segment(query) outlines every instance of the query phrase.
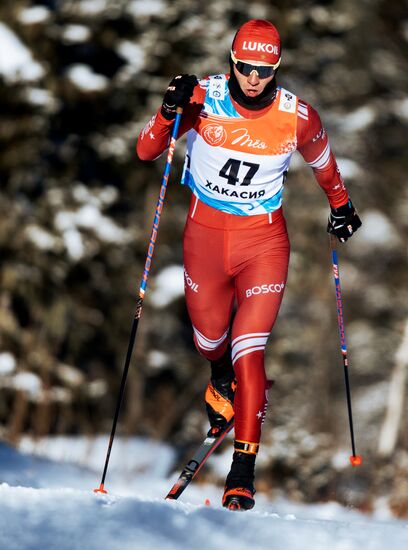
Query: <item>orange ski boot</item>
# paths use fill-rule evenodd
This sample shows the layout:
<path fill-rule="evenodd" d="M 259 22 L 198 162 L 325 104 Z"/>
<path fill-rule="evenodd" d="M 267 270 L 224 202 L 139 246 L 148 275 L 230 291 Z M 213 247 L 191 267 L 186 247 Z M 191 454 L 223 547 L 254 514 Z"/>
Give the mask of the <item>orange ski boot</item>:
<path fill-rule="evenodd" d="M 234 417 L 234 413 L 233 404 L 236 385 L 235 380 L 227 376 L 217 380 L 211 379 L 207 387 L 205 395 L 205 400 L 207 413 L 210 423 L 211 428 L 209 433 L 213 434 L 224 429 L 229 421 Z"/>
<path fill-rule="evenodd" d="M 208 434 L 213 434 L 224 429 L 228 423 L 233 419 L 234 415 L 233 403 L 236 386 L 235 376 L 231 359 L 231 349 L 229 345 L 221 358 L 211 362 L 211 379 L 206 389 L 205 398 L 206 408 L 211 428 Z"/>

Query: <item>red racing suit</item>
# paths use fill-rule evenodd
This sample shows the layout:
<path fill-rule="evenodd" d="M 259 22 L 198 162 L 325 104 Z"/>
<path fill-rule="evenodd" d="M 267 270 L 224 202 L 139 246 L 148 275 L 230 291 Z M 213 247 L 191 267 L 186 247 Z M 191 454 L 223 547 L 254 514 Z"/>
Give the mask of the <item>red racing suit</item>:
<path fill-rule="evenodd" d="M 289 257 L 289 243 L 282 208 L 282 197 L 285 179 L 292 153 L 297 149 L 313 170 L 317 181 L 327 195 L 330 205 L 336 208 L 348 202 L 348 196 L 318 114 L 309 104 L 279 86 L 273 103 L 260 111 L 250 111 L 237 104 L 229 94 L 228 75 L 215 75 L 200 81 L 184 111 L 180 126 L 179 137 L 187 132 L 187 151 L 182 182 L 192 188 L 192 198 L 185 228 L 183 246 L 186 302 L 193 327 L 195 344 L 202 355 L 212 361 L 222 356 L 230 342 L 237 387 L 234 401 L 235 421 L 235 440 L 258 444 L 267 404 L 266 375 L 264 365 L 264 349 L 278 313 L 286 283 Z M 164 118 L 158 110 L 141 132 L 137 144 L 137 153 L 142 160 L 154 160 L 168 147 L 172 123 Z"/>

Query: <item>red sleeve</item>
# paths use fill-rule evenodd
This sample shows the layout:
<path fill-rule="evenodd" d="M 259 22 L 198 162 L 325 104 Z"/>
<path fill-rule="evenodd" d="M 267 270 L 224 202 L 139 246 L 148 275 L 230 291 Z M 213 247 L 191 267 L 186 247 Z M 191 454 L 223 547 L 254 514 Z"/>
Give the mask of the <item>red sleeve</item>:
<path fill-rule="evenodd" d="M 153 160 L 160 156 L 167 148 L 169 144 L 173 122 L 168 120 L 161 115 L 160 108 L 157 113 L 152 117 L 140 133 L 138 139 L 136 148 L 138 156 L 142 160 Z M 201 111 L 205 96 L 205 90 L 198 84 L 194 89 L 190 102 L 184 109 L 179 128 L 178 139 L 188 131 L 193 127 Z"/>
<path fill-rule="evenodd" d="M 307 163 L 312 167 L 316 180 L 327 195 L 330 204 L 334 209 L 345 204 L 349 199 L 348 194 L 338 168 L 336 160 L 330 146 L 327 134 L 323 127 L 317 111 L 304 101 L 298 100 L 298 114 L 297 133 L 298 149 Z"/>

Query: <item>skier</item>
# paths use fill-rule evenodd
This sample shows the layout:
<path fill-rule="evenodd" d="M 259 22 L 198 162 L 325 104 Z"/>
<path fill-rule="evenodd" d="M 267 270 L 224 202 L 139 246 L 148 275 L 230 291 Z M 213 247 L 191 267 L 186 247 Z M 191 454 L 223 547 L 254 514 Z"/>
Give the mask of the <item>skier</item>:
<path fill-rule="evenodd" d="M 313 170 L 316 180 L 326 194 L 331 208 L 327 230 L 344 243 L 362 224 L 345 187 L 318 114 L 308 103 L 277 84 L 276 77 L 281 60 L 281 40 L 275 25 L 265 20 L 250 20 L 240 27 L 234 38 L 229 60 L 231 73 L 213 75 L 198 81 L 195 75 L 175 76 L 166 90 L 161 107 L 141 132 L 136 146 L 141 160 L 155 160 L 168 146 L 170 133 L 177 107 L 184 107 L 179 136 L 187 132 L 187 147 L 182 183 L 191 187 L 192 197 L 183 238 L 185 294 L 197 349 L 211 363 L 211 378 L 204 396 L 212 433 L 222 430 L 235 414 L 235 435 L 232 465 L 227 477 L 222 501 L 224 506 L 233 509 L 251 509 L 254 505 L 254 470 L 267 403 L 267 382 L 264 365 L 264 349 L 278 313 L 286 283 L 289 255 L 289 243 L 282 207 L 282 197 L 285 179 L 293 151 L 298 150 Z"/>

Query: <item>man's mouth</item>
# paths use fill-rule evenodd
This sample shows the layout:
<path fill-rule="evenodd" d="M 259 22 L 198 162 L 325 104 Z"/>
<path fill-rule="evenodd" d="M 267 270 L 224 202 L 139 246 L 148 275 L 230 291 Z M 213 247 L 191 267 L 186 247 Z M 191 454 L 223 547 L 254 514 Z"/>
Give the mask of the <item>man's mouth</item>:
<path fill-rule="evenodd" d="M 259 91 L 256 89 L 247 89 L 246 95 L 251 96 L 255 96 L 259 94 Z"/>

